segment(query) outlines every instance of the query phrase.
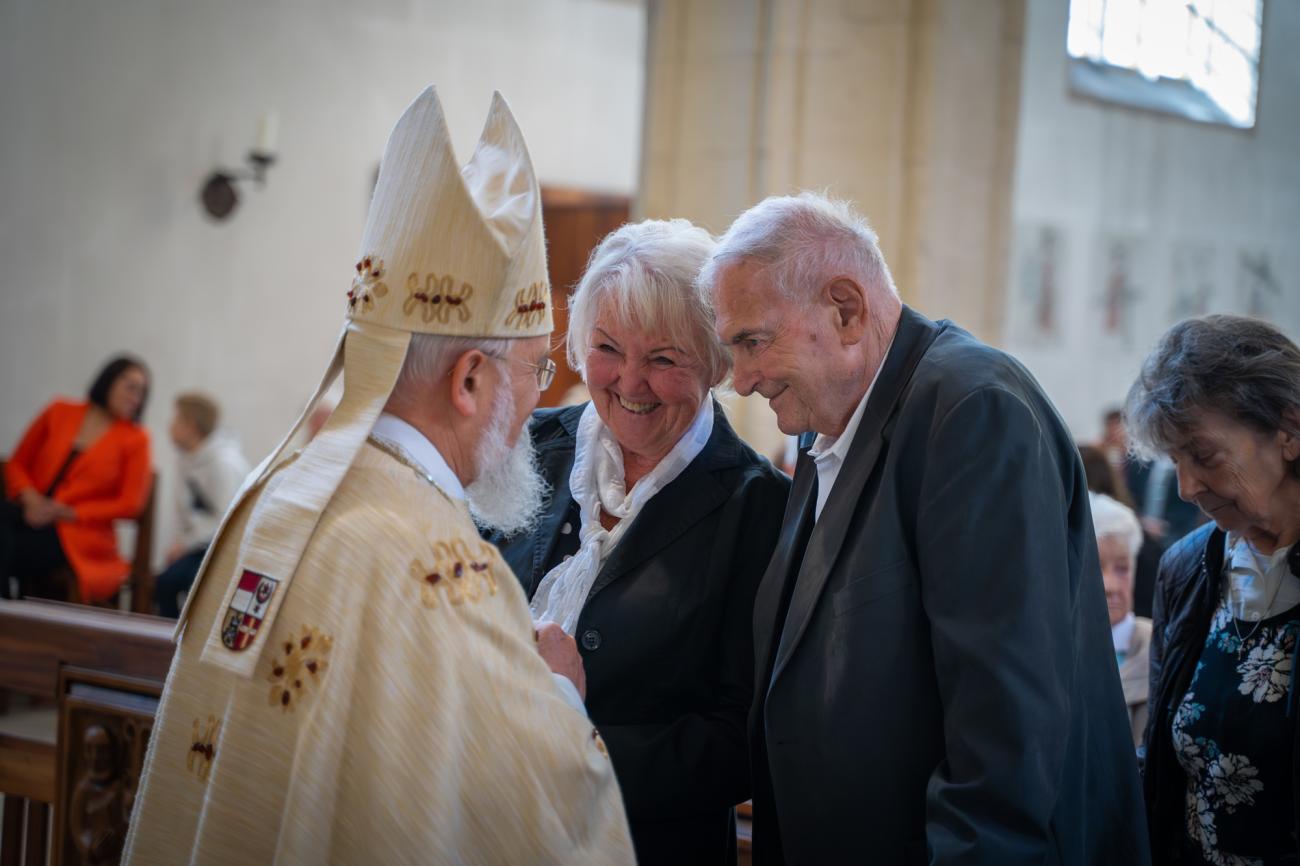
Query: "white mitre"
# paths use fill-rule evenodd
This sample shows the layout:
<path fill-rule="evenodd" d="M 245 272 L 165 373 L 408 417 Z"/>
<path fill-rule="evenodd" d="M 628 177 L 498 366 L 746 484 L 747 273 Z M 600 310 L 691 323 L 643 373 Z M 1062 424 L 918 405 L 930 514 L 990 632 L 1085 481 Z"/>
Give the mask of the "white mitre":
<path fill-rule="evenodd" d="M 539 188 L 523 138 L 504 100 L 496 93 L 478 147 L 463 169 L 457 165 L 439 99 L 430 86 L 405 111 L 388 139 L 346 305 L 347 322 L 321 385 L 279 447 L 249 477 L 226 516 L 285 461 L 290 444 L 341 370 L 344 374 L 344 393 L 325 425 L 293 462 L 281 468 L 256 503 L 243 539 L 226 539 L 224 521 L 198 575 L 228 583 L 223 609 L 242 611 L 247 628 L 232 628 L 232 622 L 217 620 L 203 650 L 202 659 L 250 677 L 264 642 L 255 638 L 270 629 L 317 523 L 386 403 L 400 371 L 412 333 L 489 338 L 527 338 L 549 334 L 553 330 Z M 223 544 L 240 543 L 239 563 L 234 574 L 207 575 L 213 551 Z M 177 633 L 185 626 L 188 610 L 182 614 Z"/>

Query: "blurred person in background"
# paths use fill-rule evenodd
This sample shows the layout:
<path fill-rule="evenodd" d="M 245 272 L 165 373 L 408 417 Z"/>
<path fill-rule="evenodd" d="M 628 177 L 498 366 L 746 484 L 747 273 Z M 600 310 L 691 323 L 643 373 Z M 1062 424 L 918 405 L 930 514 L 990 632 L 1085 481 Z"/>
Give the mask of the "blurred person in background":
<path fill-rule="evenodd" d="M 1136 509 L 1122 473 L 1110 459 L 1104 442 L 1097 445 L 1080 445 L 1079 450 L 1083 463 L 1089 490 L 1112 498 L 1136 514 Z M 1133 612 L 1140 617 L 1151 618 L 1155 581 L 1160 559 L 1166 546 L 1142 525 L 1142 544 L 1138 551 L 1133 578 Z"/>
<path fill-rule="evenodd" d="M 1137 553 L 1143 542 L 1142 528 L 1136 516 L 1130 508 L 1110 496 L 1093 492 L 1089 496 L 1101 567 L 1116 660 L 1119 666 L 1122 687 L 1131 722 L 1135 746 L 1141 743 L 1148 715 L 1150 619 L 1135 615 L 1133 608 L 1134 575 Z"/>
<path fill-rule="evenodd" d="M 1203 522 L 1204 518 L 1195 506 L 1180 499 L 1173 464 L 1161 455 L 1149 458 L 1135 454 L 1129 446 L 1129 438 L 1122 411 L 1113 408 L 1103 416 L 1103 437 L 1100 446 L 1121 477 L 1132 499 L 1132 507 L 1139 516 L 1148 538 L 1160 544 L 1163 550 Z"/>
<path fill-rule="evenodd" d="M 221 520 L 251 468 L 236 439 L 226 431 L 219 428 L 220 408 L 208 395 L 191 392 L 179 395 L 175 401 L 175 413 L 169 430 L 172 441 L 179 452 L 176 492 L 177 535 L 166 554 L 167 568 L 157 577 L 155 592 L 160 615 L 173 618 L 179 615 L 179 595 L 189 590 Z"/>
<path fill-rule="evenodd" d="M 151 480 L 149 435 L 140 423 L 147 401 L 150 374 L 141 360 L 120 355 L 99 371 L 84 401 L 56 398 L 31 422 L 5 466 L 5 501 L 0 512 L 0 575 L 7 590 L 9 577 L 19 578 L 19 595 L 91 602 L 105 602 L 116 594 L 130 571 L 119 551 L 113 520 L 137 518 L 147 499 Z M 66 583 L 70 568 L 72 586 Z"/>

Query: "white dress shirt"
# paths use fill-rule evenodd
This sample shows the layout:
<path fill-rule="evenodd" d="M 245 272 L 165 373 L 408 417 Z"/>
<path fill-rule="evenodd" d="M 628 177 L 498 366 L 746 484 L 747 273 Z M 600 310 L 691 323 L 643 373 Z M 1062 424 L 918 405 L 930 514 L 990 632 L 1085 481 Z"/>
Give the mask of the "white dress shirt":
<path fill-rule="evenodd" d="M 818 435 L 809 451 L 809 456 L 813 458 L 817 473 L 818 489 L 814 520 L 818 520 L 854 439 L 866 406 L 893 344 L 892 339 L 865 393 L 850 418 L 843 432 L 837 437 L 824 434 Z"/>
<path fill-rule="evenodd" d="M 407 422 L 388 413 L 382 413 L 376 421 L 371 431 L 371 436 L 402 454 L 417 466 L 439 489 L 452 498 L 463 502 L 467 497 L 464 486 L 437 449 L 424 435 Z M 552 672 L 552 676 L 565 702 L 586 716 L 586 708 L 574 683 L 563 675 Z"/>
<path fill-rule="evenodd" d="M 1228 533 L 1225 542 L 1225 570 L 1224 593 L 1232 615 L 1244 621 L 1258 621 L 1272 615 L 1283 612 L 1300 603 L 1300 579 L 1291 573 L 1286 559 L 1291 547 L 1280 548 L 1270 555 L 1259 554 L 1245 539 L 1235 533 Z"/>
<path fill-rule="evenodd" d="M 1136 623 L 1136 618 L 1134 613 L 1130 611 L 1119 623 L 1111 626 L 1113 646 L 1118 661 L 1121 665 L 1125 659 L 1130 648 Z"/>

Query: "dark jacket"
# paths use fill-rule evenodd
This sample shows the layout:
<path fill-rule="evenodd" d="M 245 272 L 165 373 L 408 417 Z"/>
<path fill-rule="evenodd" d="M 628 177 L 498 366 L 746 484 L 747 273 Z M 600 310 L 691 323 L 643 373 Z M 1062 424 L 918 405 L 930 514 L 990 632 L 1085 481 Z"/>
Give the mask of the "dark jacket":
<path fill-rule="evenodd" d="M 1225 534 L 1212 524 L 1205 524 L 1174 544 L 1162 558 L 1157 579 L 1151 647 L 1149 714 L 1144 740 L 1143 785 L 1151 839 L 1152 861 L 1155 866 L 1178 863 L 1183 835 L 1187 779 L 1173 749 L 1172 720 L 1190 685 L 1206 641 L 1210 625 L 1221 596 Z M 1292 761 L 1293 792 L 1300 792 L 1300 724 L 1296 725 Z M 1300 797 L 1296 797 L 1295 827 L 1300 828 Z"/>
<path fill-rule="evenodd" d="M 750 720 L 754 782 L 754 863 L 836 863 L 1121 866 L 1148 863 L 1136 759 L 1113 651 L 1083 468 L 1071 435 L 1032 377 L 1019 363 L 947 322 L 935 323 L 907 308 L 823 513 L 812 525 L 816 471 L 805 451 L 800 457 L 781 538 L 755 603 L 757 689 Z"/>
<path fill-rule="evenodd" d="M 574 632 L 586 667 L 588 712 L 607 743 L 621 787 L 640 865 L 735 862 L 733 807 L 751 795 L 744 723 L 753 687 L 751 620 L 754 594 L 779 532 L 790 481 L 739 439 L 716 404 L 713 433 L 701 452 L 682 473 L 648 502 L 601 567 Z M 547 571 L 578 547 L 579 513 L 569 490 L 577 426 L 584 406 L 535 412 L 531 428 L 544 475 L 555 490 L 539 530 L 501 546 L 530 599 Z"/>

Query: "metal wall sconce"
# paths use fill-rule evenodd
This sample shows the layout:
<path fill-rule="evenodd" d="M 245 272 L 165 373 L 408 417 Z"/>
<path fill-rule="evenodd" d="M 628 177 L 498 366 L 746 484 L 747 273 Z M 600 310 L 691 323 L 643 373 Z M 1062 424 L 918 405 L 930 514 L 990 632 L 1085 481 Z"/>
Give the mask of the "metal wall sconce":
<path fill-rule="evenodd" d="M 259 188 L 264 185 L 266 172 L 276 161 L 275 148 L 278 119 L 276 113 L 272 112 L 263 115 L 260 120 L 256 146 L 245 155 L 248 167 L 244 169 L 217 169 L 208 176 L 200 191 L 200 199 L 205 212 L 216 221 L 225 220 L 232 214 L 239 202 L 236 181 L 253 180 Z"/>

